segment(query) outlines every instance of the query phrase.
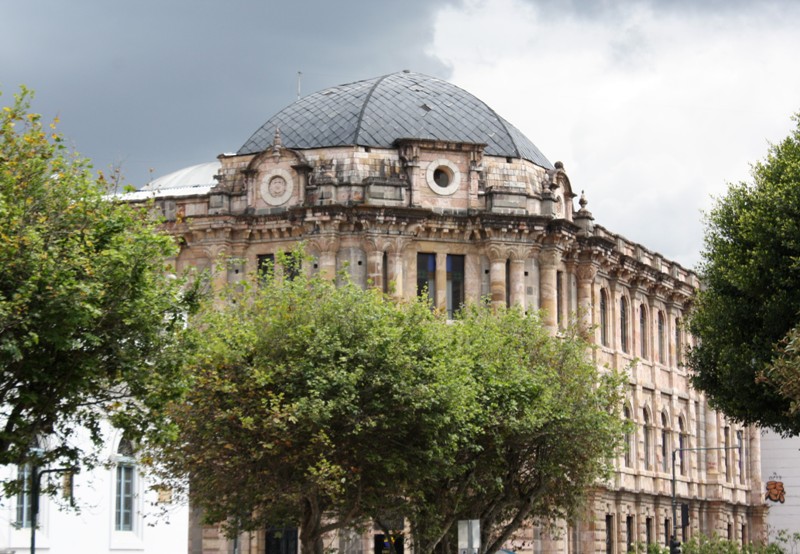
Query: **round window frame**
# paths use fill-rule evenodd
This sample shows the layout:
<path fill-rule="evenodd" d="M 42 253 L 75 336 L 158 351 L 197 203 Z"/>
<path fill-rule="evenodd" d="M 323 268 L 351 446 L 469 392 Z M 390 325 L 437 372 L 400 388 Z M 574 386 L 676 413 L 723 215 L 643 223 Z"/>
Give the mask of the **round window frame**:
<path fill-rule="evenodd" d="M 429 187 L 436 194 L 442 196 L 449 196 L 453 194 L 459 189 L 461 182 L 461 174 L 457 166 L 448 159 L 441 158 L 433 161 L 429 164 L 426 173 L 426 180 Z M 450 183 L 445 187 L 439 186 L 434 179 L 434 175 L 437 170 L 442 170 L 446 172 L 450 179 Z"/>
<path fill-rule="evenodd" d="M 279 206 L 286 203 L 291 197 L 294 192 L 294 180 L 289 172 L 283 169 L 277 168 L 265 174 L 261 181 L 260 188 L 260 193 L 263 200 L 268 204 L 274 206 Z M 280 196 L 276 196 L 271 193 L 269 189 L 269 184 L 275 177 L 279 177 L 283 178 L 286 185 L 286 189 Z"/>

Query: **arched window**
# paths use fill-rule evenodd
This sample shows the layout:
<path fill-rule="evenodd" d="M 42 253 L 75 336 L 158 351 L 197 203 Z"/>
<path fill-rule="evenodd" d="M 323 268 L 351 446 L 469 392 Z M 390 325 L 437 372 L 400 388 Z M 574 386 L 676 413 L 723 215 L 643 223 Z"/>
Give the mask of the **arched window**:
<path fill-rule="evenodd" d="M 601 289 L 600 294 L 600 338 L 602 346 L 609 346 L 608 335 L 608 296 L 605 289 Z"/>
<path fill-rule="evenodd" d="M 646 408 L 643 411 L 643 435 L 644 465 L 645 469 L 651 469 L 652 460 L 651 457 L 651 439 L 650 434 L 651 432 L 649 415 Z"/>
<path fill-rule="evenodd" d="M 670 471 L 670 457 L 671 455 L 669 441 L 669 428 L 668 417 L 666 413 L 661 413 L 661 443 L 662 471 L 666 472 Z"/>
<path fill-rule="evenodd" d="M 623 352 L 628 353 L 628 303 L 626 297 L 622 296 L 620 300 L 620 345 Z"/>
<path fill-rule="evenodd" d="M 665 330 L 665 319 L 663 313 L 659 309 L 657 318 L 658 332 L 658 358 L 660 363 L 664 364 L 666 360 Z"/>
<path fill-rule="evenodd" d="M 643 358 L 647 358 L 647 311 L 645 305 L 641 304 L 639 309 L 640 315 L 639 322 L 640 356 Z"/>
<path fill-rule="evenodd" d="M 133 531 L 134 513 L 134 498 L 136 471 L 133 443 L 128 439 L 124 437 L 120 440 L 117 450 L 116 465 L 115 523 L 115 531 Z"/>
<path fill-rule="evenodd" d="M 632 467 L 632 459 L 633 445 L 631 433 L 629 429 L 626 429 L 625 436 L 624 467 Z M 625 423 L 630 425 L 631 419 L 631 411 L 629 407 L 625 406 L 623 410 L 624 414 Z"/>

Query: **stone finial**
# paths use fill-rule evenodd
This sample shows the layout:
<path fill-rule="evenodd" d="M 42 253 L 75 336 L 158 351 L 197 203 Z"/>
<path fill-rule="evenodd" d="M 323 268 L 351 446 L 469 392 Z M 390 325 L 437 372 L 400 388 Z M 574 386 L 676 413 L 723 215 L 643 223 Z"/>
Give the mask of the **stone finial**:
<path fill-rule="evenodd" d="M 585 235 L 590 235 L 593 231 L 593 216 L 586 208 L 588 202 L 585 196 L 585 191 L 582 190 L 579 201 L 580 209 L 574 216 L 575 223 L 580 227 Z"/>
<path fill-rule="evenodd" d="M 273 143 L 272 149 L 276 162 L 279 159 L 282 146 L 281 134 L 278 126 L 276 126 Z"/>
<path fill-rule="evenodd" d="M 559 161 L 556 161 L 554 165 L 555 165 L 555 169 L 559 170 L 563 170 L 564 168 L 563 162 Z"/>

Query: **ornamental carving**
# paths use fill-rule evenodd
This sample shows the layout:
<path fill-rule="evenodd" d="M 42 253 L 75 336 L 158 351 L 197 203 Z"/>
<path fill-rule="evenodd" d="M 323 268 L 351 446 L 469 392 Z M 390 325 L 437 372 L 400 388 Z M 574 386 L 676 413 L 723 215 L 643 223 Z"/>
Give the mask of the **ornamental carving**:
<path fill-rule="evenodd" d="M 294 181 L 291 174 L 287 171 L 279 168 L 276 168 L 264 175 L 261 180 L 260 191 L 261 197 L 268 205 L 277 206 L 284 204 L 290 199 L 294 191 Z"/>

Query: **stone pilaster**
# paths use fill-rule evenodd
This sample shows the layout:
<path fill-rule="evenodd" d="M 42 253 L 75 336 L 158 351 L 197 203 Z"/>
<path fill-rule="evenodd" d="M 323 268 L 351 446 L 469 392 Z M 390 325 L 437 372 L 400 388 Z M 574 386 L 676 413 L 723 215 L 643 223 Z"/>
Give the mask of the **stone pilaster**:
<path fill-rule="evenodd" d="M 557 330 L 557 324 L 558 320 L 557 309 L 558 305 L 557 292 L 557 272 L 561 259 L 561 253 L 556 247 L 549 247 L 542 250 L 539 257 L 540 263 L 540 290 L 541 300 L 540 305 L 543 311 L 544 325 L 554 334 Z"/>

